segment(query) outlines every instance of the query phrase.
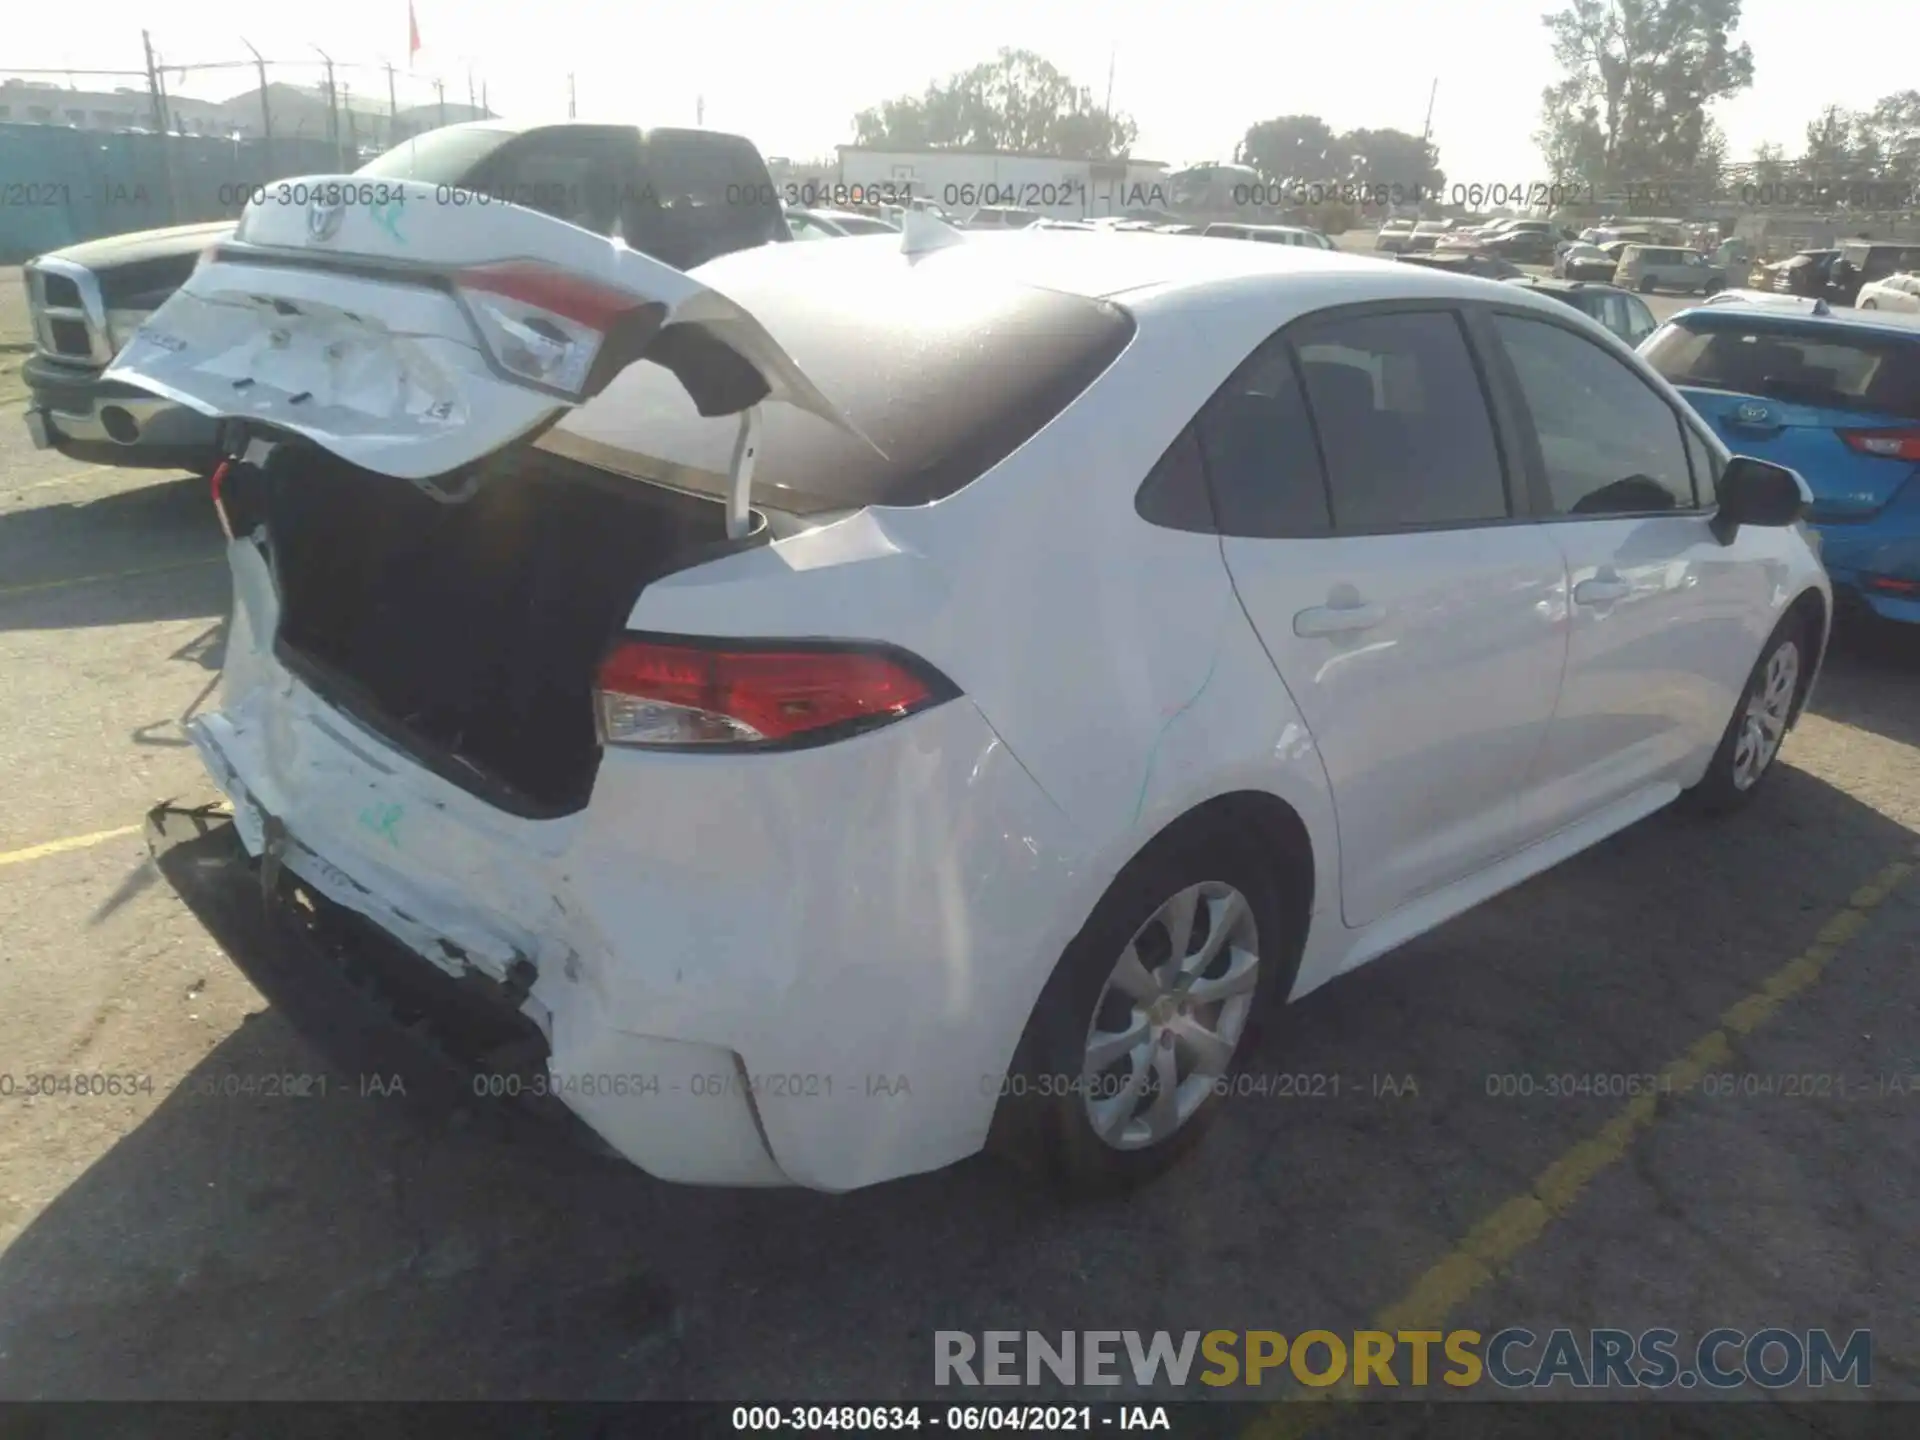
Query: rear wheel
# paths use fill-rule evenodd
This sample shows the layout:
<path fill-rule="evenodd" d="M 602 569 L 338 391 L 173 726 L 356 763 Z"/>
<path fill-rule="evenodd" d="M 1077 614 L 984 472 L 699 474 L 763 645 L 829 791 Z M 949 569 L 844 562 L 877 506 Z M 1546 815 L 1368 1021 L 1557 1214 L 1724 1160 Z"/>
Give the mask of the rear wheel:
<path fill-rule="evenodd" d="M 1869 298 L 1861 302 L 1860 308 L 1864 310 L 1873 310 L 1878 308 L 1877 301 L 1871 298 Z"/>
<path fill-rule="evenodd" d="M 1653 293 L 1656 287 L 1654 278 L 1650 276 L 1642 279 L 1638 285 L 1639 292 L 1644 294 Z"/>
<path fill-rule="evenodd" d="M 1704 777 L 1685 796 L 1695 810 L 1709 814 L 1727 814 L 1748 804 L 1773 766 L 1812 662 L 1809 627 L 1801 616 L 1791 614 L 1779 624 L 1759 657 Z"/>
<path fill-rule="evenodd" d="M 1297 945 L 1274 860 L 1222 826 L 1152 847 L 1122 872 L 1060 961 L 1043 992 L 1021 1043 L 994 1121 L 993 1149 L 1074 1194 L 1107 1193 L 1140 1184 L 1164 1172 L 1198 1141 L 1232 1089 L 1258 1011 L 1283 1001 L 1297 962 Z"/>

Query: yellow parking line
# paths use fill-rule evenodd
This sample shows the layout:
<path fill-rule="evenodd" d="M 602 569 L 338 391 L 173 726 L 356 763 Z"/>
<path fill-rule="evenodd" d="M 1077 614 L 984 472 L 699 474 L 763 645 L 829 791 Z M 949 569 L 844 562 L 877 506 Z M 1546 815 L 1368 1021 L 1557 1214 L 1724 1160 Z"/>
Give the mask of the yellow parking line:
<path fill-rule="evenodd" d="M 224 557 L 216 555 L 154 566 L 131 568 L 114 572 L 0 588 L 0 599 L 18 595 L 169 572 L 219 563 Z"/>
<path fill-rule="evenodd" d="M 1636 1136 L 1658 1118 L 1657 1096 L 1646 1093 L 1632 1100 L 1595 1135 L 1578 1143 L 1535 1177 L 1526 1191 L 1500 1206 L 1371 1322 L 1371 1328 L 1393 1334 L 1406 1330 L 1442 1329 L 1449 1315 L 1507 1266 L 1556 1219 L 1563 1217 L 1598 1173 L 1625 1157 Z M 1872 911 L 1885 901 L 1916 868 L 1913 860 L 1892 861 L 1853 893 L 1846 905 L 1823 925 L 1811 945 L 1721 1015 L 1719 1026 L 1662 1069 L 1660 1090 L 1680 1094 L 1731 1056 L 1732 1037 L 1748 1035 L 1772 1017 L 1784 1001 L 1817 982 L 1843 946 L 1864 928 Z M 1359 1394 L 1349 1377 L 1296 1401 L 1272 1404 L 1248 1426 L 1241 1440 L 1277 1440 L 1304 1435 L 1328 1418 L 1328 1411 L 1308 1402 L 1351 1401 Z"/>
<path fill-rule="evenodd" d="M 9 852 L 0 852 L 0 867 L 22 863 L 57 854 L 83 849 L 110 840 L 138 833 L 142 827 L 135 824 L 97 832 L 64 838 Z"/>

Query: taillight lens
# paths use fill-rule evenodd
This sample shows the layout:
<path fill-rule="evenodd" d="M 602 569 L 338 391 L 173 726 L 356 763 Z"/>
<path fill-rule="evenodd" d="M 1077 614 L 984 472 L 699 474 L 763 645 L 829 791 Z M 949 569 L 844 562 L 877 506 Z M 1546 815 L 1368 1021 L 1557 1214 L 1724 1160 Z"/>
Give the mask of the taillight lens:
<path fill-rule="evenodd" d="M 1836 432 L 1854 452 L 1883 458 L 1920 462 L 1920 427 L 1888 429 L 1843 429 Z"/>
<path fill-rule="evenodd" d="M 712 645 L 628 637 L 617 644 L 599 667 L 596 696 L 600 733 L 606 744 L 635 747 L 726 747 L 821 743 L 882 725 L 954 697 L 957 688 L 926 664 L 890 647 L 832 643 Z"/>
<path fill-rule="evenodd" d="M 555 267 L 532 262 L 513 262 L 465 269 L 454 276 L 456 286 L 496 362 L 516 378 L 560 392 L 572 398 L 583 398 L 594 364 L 614 327 L 650 305 L 636 294 L 608 287 Z"/>

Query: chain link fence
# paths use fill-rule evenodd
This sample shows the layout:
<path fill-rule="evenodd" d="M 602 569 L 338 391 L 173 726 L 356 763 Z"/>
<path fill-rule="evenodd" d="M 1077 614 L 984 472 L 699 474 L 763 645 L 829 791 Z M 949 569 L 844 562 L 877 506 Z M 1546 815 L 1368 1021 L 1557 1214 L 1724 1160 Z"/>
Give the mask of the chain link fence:
<path fill-rule="evenodd" d="M 487 81 L 478 73 L 420 73 L 384 61 L 251 54 L 186 59 L 168 54 L 159 38 L 143 34 L 144 69 L 0 70 L 0 263 L 12 263 L 79 241 L 165 225 L 236 218 L 252 186 L 294 175 L 349 172 L 400 141 L 443 125 L 493 116 Z M 567 113 L 570 86 L 559 76 L 553 87 L 556 114 Z"/>

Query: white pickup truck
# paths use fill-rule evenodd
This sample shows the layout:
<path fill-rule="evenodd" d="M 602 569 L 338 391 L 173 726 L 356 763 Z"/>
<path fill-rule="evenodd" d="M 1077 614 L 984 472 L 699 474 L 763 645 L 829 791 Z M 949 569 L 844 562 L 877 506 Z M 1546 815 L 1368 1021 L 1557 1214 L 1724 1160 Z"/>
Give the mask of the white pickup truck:
<path fill-rule="evenodd" d="M 430 187 L 431 204 L 475 210 L 484 205 L 509 204 L 537 210 L 684 269 L 737 250 L 792 238 L 762 154 L 746 137 L 716 131 L 575 122 L 533 126 L 491 119 L 439 128 L 403 143 L 334 183 L 373 193 L 406 180 Z M 82 462 L 209 471 L 220 459 L 212 423 L 189 409 L 104 378 L 105 369 L 147 317 L 185 281 L 207 249 L 232 235 L 236 221 L 218 221 L 105 237 L 39 256 L 23 267 L 36 350 L 22 369 L 31 396 L 25 417 L 34 443 Z M 303 182 L 284 178 L 256 188 L 275 197 Z"/>

